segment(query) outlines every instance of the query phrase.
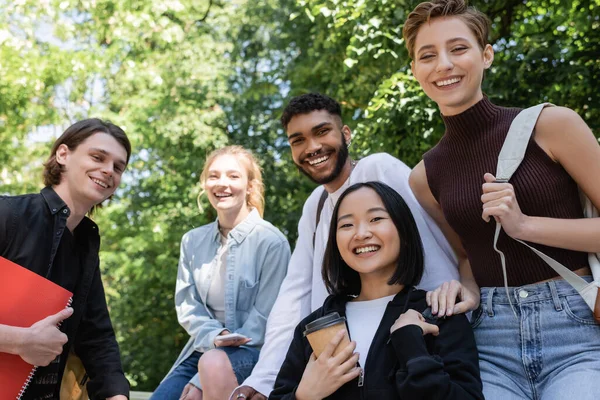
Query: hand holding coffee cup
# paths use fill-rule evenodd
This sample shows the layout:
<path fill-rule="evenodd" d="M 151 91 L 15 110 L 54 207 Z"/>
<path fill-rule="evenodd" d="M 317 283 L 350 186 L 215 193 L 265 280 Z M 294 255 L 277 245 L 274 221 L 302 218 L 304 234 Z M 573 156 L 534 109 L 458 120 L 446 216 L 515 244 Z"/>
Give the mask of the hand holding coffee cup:
<path fill-rule="evenodd" d="M 305 328 L 304 335 L 308 340 L 315 355 L 318 358 L 327 345 L 329 344 L 338 332 L 343 331 L 344 333 L 339 344 L 332 353 L 335 356 L 345 347 L 350 343 L 349 337 L 345 321 L 346 321 L 345 317 L 340 317 L 339 313 L 333 312 L 315 320 L 307 324 Z"/>
<path fill-rule="evenodd" d="M 390 333 L 392 333 L 398 329 L 405 326 L 411 325 L 415 325 L 419 326 L 422 330 L 424 335 L 431 334 L 435 336 L 439 335 L 439 327 L 434 324 L 428 323 L 423 315 L 415 310 L 409 308 L 405 313 L 401 314 L 395 322 L 390 329 Z"/>
<path fill-rule="evenodd" d="M 359 353 L 354 353 L 356 346 L 356 342 L 349 342 L 334 355 L 334 351 L 336 351 L 347 336 L 347 330 L 338 330 L 338 331 L 326 345 L 318 357 L 313 352 L 305 369 L 296 393 L 296 400 L 319 399 L 326 398 L 346 383 L 358 377 L 362 370 L 357 365 L 359 357 Z"/>

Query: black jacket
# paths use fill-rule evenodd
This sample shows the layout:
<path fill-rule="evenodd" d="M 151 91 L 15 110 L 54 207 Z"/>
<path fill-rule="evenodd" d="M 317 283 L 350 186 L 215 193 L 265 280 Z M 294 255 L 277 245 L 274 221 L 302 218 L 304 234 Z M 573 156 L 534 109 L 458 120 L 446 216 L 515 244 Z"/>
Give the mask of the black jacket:
<path fill-rule="evenodd" d="M 97 225 L 86 216 L 76 228 L 77 235 L 87 239 L 79 242 L 81 258 L 80 273 L 80 277 L 74 293 L 72 306 L 75 313 L 62 324 L 69 339 L 60 358 L 58 383 L 61 381 L 68 353 L 72 345 L 82 361 L 89 376 L 87 387 L 92 400 L 101 399 L 119 394 L 129 395 L 129 384 L 122 370 L 119 350 L 108 312 L 105 296 L 100 274 L 98 253 L 100 241 Z M 66 205 L 53 189 L 47 187 L 39 193 L 19 196 L 0 196 L 0 255 L 20 265 L 36 272 L 49 270 L 53 263 L 70 211 Z M 59 385 L 57 385 L 54 398 L 59 398 Z"/>
<path fill-rule="evenodd" d="M 424 291 L 406 287 L 389 303 L 372 343 L 367 356 L 363 386 L 359 387 L 358 378 L 341 387 L 327 399 L 356 399 L 381 400 L 404 399 L 483 399 L 478 360 L 478 355 L 473 333 L 467 318 L 462 314 L 443 319 L 435 320 L 440 330 L 439 336 L 435 337 L 431 335 L 423 336 L 421 328 L 413 325 L 398 329 L 390 336 L 390 328 L 399 316 L 409 308 L 422 312 L 427 308 Z M 303 334 L 306 324 L 331 312 L 337 311 L 341 315 L 345 316 L 345 304 L 351 298 L 339 296 L 329 296 L 323 306 L 304 319 L 296 328 L 293 339 L 269 399 L 274 400 L 283 399 L 292 400 L 312 351 L 309 343 Z"/>

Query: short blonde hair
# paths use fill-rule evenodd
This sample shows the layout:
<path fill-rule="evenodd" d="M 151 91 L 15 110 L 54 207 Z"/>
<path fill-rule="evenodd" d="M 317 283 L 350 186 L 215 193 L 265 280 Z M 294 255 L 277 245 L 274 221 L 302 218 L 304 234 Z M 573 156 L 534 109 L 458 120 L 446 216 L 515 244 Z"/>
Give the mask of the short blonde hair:
<path fill-rule="evenodd" d="M 264 213 L 264 185 L 262 179 L 262 170 L 256 158 L 252 152 L 239 145 L 231 145 L 212 151 L 207 157 L 200 176 L 200 183 L 202 190 L 198 196 L 198 204 L 201 210 L 200 201 L 200 197 L 205 193 L 205 185 L 209 168 L 216 158 L 225 155 L 230 155 L 235 156 L 244 167 L 248 177 L 249 193 L 246 199 L 247 205 L 251 208 L 255 208 L 262 217 Z"/>
<path fill-rule="evenodd" d="M 403 35 L 410 58 L 414 60 L 416 38 L 419 30 L 424 23 L 429 23 L 431 19 L 442 17 L 458 17 L 467 25 L 474 35 L 478 43 L 479 47 L 483 50 L 489 42 L 490 21 L 487 16 L 473 7 L 468 5 L 466 0 L 434 0 L 421 3 L 408 15 L 403 27 Z"/>

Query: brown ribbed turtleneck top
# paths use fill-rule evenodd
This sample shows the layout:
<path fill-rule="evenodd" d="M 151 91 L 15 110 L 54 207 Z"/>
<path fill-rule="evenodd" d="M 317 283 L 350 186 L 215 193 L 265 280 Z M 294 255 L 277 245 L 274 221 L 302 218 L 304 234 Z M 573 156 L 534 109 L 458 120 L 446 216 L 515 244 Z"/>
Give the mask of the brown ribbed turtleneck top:
<path fill-rule="evenodd" d="M 494 222 L 486 223 L 482 218 L 482 205 L 481 201 L 483 178 L 486 171 L 495 175 L 498 156 L 511 123 L 521 109 L 500 107 L 490 103 L 489 98 L 485 98 L 461 114 L 443 118 L 446 126 L 446 132 L 438 144 L 423 156 L 429 186 L 433 195 L 440 205 L 447 221 L 460 237 L 471 265 L 476 281 L 480 287 L 503 286 L 503 277 L 499 254 L 493 250 Z M 553 161 L 532 139 L 527 148 L 524 160 L 511 179 L 520 208 L 525 215 L 567 219 L 582 218 L 583 214 L 579 198 L 577 185 L 561 165 Z M 510 238 L 502 231 L 497 245 L 505 254 L 509 286 L 520 286 L 556 277 L 557 273 L 530 250 Z M 586 253 L 533 244 L 532 245 L 572 270 L 588 266 Z"/>

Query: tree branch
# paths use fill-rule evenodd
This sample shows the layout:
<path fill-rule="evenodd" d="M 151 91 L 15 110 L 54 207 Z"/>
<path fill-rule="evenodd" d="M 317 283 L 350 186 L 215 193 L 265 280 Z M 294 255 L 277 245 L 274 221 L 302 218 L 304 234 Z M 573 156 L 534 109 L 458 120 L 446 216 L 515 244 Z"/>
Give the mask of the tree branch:
<path fill-rule="evenodd" d="M 209 3 L 206 11 L 203 17 L 197 20 L 196 19 L 196 23 L 200 23 L 204 21 L 205 21 L 209 14 L 211 8 L 213 4 L 213 0 L 209 0 Z"/>

